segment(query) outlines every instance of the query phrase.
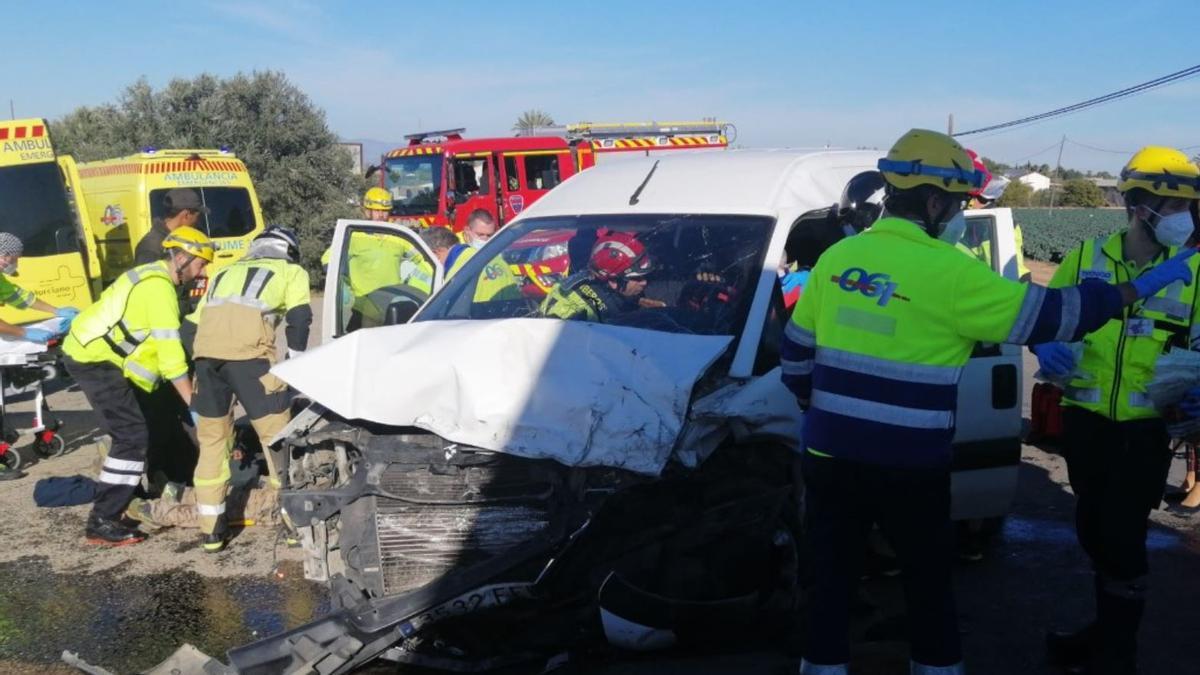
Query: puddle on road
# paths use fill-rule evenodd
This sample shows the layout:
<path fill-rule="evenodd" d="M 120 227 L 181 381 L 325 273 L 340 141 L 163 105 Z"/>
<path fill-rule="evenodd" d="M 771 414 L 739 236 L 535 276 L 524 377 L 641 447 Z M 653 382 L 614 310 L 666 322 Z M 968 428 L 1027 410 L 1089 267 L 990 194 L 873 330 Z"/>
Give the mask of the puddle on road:
<path fill-rule="evenodd" d="M 77 652 L 85 660 L 120 674 L 138 672 L 156 665 L 186 641 L 223 660 L 226 649 L 300 625 L 328 612 L 328 598 L 323 587 L 304 580 L 298 563 L 286 566 L 284 580 L 267 577 L 235 576 L 214 579 L 183 569 L 148 576 L 128 577 L 118 573 L 82 574 L 46 573 L 49 566 L 45 558 L 26 558 L 0 566 L 0 659 L 32 664 L 58 662 L 63 649 Z"/>
<path fill-rule="evenodd" d="M 1023 544 L 1033 543 L 1078 546 L 1075 529 L 1070 523 L 1030 518 L 1011 514 L 1006 518 L 1002 531 L 1002 538 L 1008 542 Z M 1147 546 L 1149 550 L 1166 550 L 1180 547 L 1184 538 L 1177 532 L 1158 528 L 1152 526 L 1147 535 Z"/>

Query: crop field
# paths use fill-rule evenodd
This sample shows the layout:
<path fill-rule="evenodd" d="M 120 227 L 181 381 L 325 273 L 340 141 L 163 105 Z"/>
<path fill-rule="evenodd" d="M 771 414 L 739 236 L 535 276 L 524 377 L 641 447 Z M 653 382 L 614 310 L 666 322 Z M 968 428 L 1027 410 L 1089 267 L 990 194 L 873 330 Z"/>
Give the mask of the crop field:
<path fill-rule="evenodd" d="M 1024 253 L 1028 258 L 1057 263 L 1071 250 L 1077 247 L 1082 241 L 1111 233 L 1125 226 L 1128 220 L 1123 208 L 1028 208 L 1024 209 L 1013 209 L 1015 224 L 1022 228 Z"/>

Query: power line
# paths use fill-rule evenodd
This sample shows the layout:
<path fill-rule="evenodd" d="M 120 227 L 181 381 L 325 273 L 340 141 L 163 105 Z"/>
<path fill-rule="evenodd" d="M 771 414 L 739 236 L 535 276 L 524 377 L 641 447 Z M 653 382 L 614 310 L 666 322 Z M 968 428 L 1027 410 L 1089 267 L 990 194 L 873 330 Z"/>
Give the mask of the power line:
<path fill-rule="evenodd" d="M 1067 138 L 1067 142 L 1080 147 L 1099 152 L 1123 155 L 1132 155 L 1134 151 L 1106 149 L 1079 142 L 1069 138 Z"/>
<path fill-rule="evenodd" d="M 1117 100 L 1139 94 L 1158 87 L 1170 85 L 1200 74 L 1200 64 L 1189 68 L 1107 94 L 1053 110 L 1005 122 L 956 133 L 955 136 L 963 136 L 992 131 L 997 131 L 1031 124 L 1101 105 Z"/>
<path fill-rule="evenodd" d="M 1060 142 L 1056 142 L 1043 149 L 1029 155 L 1013 161 L 1013 165 L 1017 165 L 1023 162 L 1043 154 L 1060 146 Z"/>

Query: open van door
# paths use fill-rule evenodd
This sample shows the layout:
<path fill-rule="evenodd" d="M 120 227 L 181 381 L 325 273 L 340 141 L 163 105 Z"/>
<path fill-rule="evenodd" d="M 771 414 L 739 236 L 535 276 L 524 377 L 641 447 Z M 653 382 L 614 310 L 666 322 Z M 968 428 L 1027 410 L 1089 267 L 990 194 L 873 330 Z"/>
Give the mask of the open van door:
<path fill-rule="evenodd" d="M 406 323 L 444 281 L 444 269 L 430 249 L 413 230 L 401 225 L 378 221 L 339 219 L 336 225 L 329 254 L 322 308 L 322 344 L 357 329 Z"/>
<path fill-rule="evenodd" d="M 978 344 L 960 380 L 954 449 L 952 488 L 955 520 L 999 517 L 1007 512 L 1015 493 L 1021 452 L 1022 347 L 1009 345 Z M 1012 211 L 1007 208 L 965 211 L 967 226 L 959 248 L 1014 282 L 1018 279 Z"/>

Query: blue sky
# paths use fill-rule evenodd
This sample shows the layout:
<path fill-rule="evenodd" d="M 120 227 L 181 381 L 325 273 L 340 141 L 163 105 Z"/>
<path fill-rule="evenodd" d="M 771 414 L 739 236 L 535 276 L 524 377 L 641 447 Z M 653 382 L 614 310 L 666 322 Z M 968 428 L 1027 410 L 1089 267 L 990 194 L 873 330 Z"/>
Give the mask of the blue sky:
<path fill-rule="evenodd" d="M 256 69 L 281 69 L 326 110 L 330 125 L 341 137 L 394 140 L 421 128 L 467 127 L 472 135 L 505 134 L 521 110 L 536 107 L 551 113 L 558 122 L 662 120 L 714 116 L 736 123 L 740 144 L 753 147 L 838 145 L 884 147 L 913 125 L 944 130 L 949 112 L 962 130 L 1049 110 L 1200 63 L 1190 35 L 1200 23 L 1200 3 L 1001 0 L 997 2 L 687 2 L 403 2 L 79 2 L 6 5 L 6 67 L 0 70 L 0 91 L 13 99 L 17 115 L 54 118 L 80 106 L 112 101 L 122 88 L 144 75 L 154 85 L 204 72 L 225 75 Z M 1066 145 L 1064 166 L 1116 170 L 1132 150 L 1149 143 L 1200 148 L 1200 77 L 1135 98 L 1004 134 L 963 138 L 965 144 L 1001 161 L 1031 160 L 1053 164 L 1062 135 L 1106 152 Z"/>

